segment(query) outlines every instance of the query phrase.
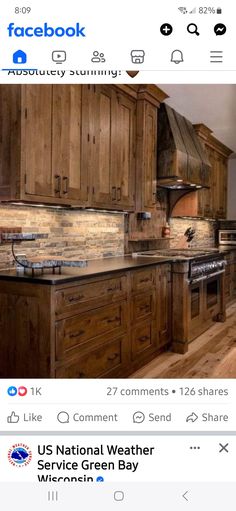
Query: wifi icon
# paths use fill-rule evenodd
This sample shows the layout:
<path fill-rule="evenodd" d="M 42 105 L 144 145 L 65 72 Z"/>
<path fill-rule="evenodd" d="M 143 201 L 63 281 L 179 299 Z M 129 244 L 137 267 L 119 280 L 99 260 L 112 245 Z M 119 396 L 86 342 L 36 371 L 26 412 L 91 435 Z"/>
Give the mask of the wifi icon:
<path fill-rule="evenodd" d="M 178 10 L 183 14 L 187 14 L 188 12 L 186 7 L 179 7 Z"/>

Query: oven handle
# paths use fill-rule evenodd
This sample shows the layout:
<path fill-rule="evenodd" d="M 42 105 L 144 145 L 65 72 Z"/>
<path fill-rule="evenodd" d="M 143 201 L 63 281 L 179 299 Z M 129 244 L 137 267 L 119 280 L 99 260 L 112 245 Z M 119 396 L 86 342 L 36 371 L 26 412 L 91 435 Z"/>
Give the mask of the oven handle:
<path fill-rule="evenodd" d="M 225 269 L 218 271 L 214 273 L 209 274 L 198 278 L 196 279 L 189 279 L 189 284 L 194 284 L 211 278 L 222 274 L 225 273 Z"/>

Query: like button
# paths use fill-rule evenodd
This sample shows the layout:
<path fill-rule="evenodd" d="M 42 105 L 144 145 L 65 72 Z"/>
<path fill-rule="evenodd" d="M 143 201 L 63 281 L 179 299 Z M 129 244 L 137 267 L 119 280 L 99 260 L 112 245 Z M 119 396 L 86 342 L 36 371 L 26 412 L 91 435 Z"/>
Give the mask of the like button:
<path fill-rule="evenodd" d="M 18 423 L 20 419 L 20 417 L 13 411 L 10 416 L 7 417 L 7 422 L 13 424 Z"/>

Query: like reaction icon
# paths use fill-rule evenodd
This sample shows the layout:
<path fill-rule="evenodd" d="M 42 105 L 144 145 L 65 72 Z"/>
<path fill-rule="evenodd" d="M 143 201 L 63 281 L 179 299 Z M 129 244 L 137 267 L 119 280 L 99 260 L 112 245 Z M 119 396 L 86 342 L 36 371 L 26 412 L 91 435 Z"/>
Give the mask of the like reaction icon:
<path fill-rule="evenodd" d="M 8 395 L 12 397 L 16 396 L 17 395 L 21 397 L 22 397 L 26 396 L 27 392 L 27 388 L 25 386 L 21 386 L 17 389 L 18 388 L 14 386 L 10 386 L 7 391 Z"/>
<path fill-rule="evenodd" d="M 19 415 L 17 415 L 14 411 L 10 414 L 11 415 L 7 417 L 7 422 L 13 424 L 14 424 L 18 423 L 20 419 Z"/>

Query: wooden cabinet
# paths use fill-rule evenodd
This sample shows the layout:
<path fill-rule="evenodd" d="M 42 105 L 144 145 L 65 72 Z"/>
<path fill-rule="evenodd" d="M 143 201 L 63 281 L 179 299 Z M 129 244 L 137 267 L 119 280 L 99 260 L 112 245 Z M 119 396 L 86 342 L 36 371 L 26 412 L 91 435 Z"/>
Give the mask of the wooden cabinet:
<path fill-rule="evenodd" d="M 94 115 L 92 121 L 93 163 L 93 171 L 91 176 L 92 190 L 92 205 L 99 207 L 109 207 L 110 209 L 133 210 L 135 202 L 134 190 L 135 184 L 135 162 L 136 104 L 135 100 L 111 86 L 105 85 L 97 85 L 93 87 L 93 97 L 91 100 L 94 106 Z"/>
<path fill-rule="evenodd" d="M 158 121 L 158 112 L 161 102 L 167 97 L 163 91 L 156 87 L 140 85 L 137 100 L 137 142 L 136 165 L 136 211 L 151 211 L 155 210 L 157 202 L 157 157 L 158 135 L 157 129 Z"/>
<path fill-rule="evenodd" d="M 89 158 L 88 135 L 89 131 L 88 120 L 89 115 L 88 100 L 88 88 L 76 85 L 53 85 L 52 120 L 52 168 L 56 185 L 53 192 L 63 200 L 75 201 L 80 204 L 86 204 L 88 199 L 88 162 Z"/>
<path fill-rule="evenodd" d="M 86 204 L 88 197 L 88 177 L 87 173 L 88 147 L 87 135 L 88 125 L 88 113 L 86 97 L 86 88 L 78 85 L 32 85 L 24 87 L 22 100 L 25 107 L 24 129 L 25 151 L 22 152 L 23 164 L 22 170 L 25 176 L 25 195 L 33 199 L 39 196 L 56 198 L 56 203 L 77 203 Z"/>
<path fill-rule="evenodd" d="M 167 95 L 154 85 L 68 85 L 0 85 L 0 200 L 11 201 L 37 202 L 48 204 L 74 205 L 124 211 L 155 210 L 156 202 L 157 128 L 158 108 Z"/>
<path fill-rule="evenodd" d="M 104 276 L 87 278 L 80 281 L 52 286 L 45 284 L 6 281 L 0 280 L 0 325 L 1 329 L 0 342 L 0 377 L 47 377 L 70 378 L 125 377 L 158 355 L 159 351 L 170 343 L 170 316 L 171 296 L 170 265 L 164 264 L 159 266 L 152 265 L 144 268 L 125 272 L 113 273 Z"/>
<path fill-rule="evenodd" d="M 159 336 L 159 346 L 169 345 L 171 338 L 171 318 L 172 296 L 171 269 L 170 265 L 161 265 L 157 267 L 157 296 L 158 298 L 157 305 Z"/>
<path fill-rule="evenodd" d="M 197 194 L 198 198 L 198 215 L 208 218 L 226 218 L 227 214 L 227 173 L 228 159 L 232 151 L 213 136 L 211 130 L 201 123 L 200 125 L 195 125 L 195 129 L 203 144 L 207 152 L 211 167 L 205 182 L 208 188 L 200 190 Z"/>
<path fill-rule="evenodd" d="M 58 186 L 57 178 L 52 166 L 52 113 L 53 89 L 51 85 L 28 85 L 22 88 L 21 108 L 22 122 L 22 135 L 21 142 L 24 147 L 21 148 L 22 165 L 21 168 L 24 186 L 20 193 L 27 196 L 54 197 L 55 193 L 54 191 Z"/>
<path fill-rule="evenodd" d="M 1 151 L 4 155 L 10 148 L 11 152 L 7 159 L 5 167 L 1 169 L 0 188 L 0 197 L 5 200 L 15 200 L 61 204 L 86 204 L 88 197 L 88 179 L 87 172 L 88 150 L 87 132 L 88 128 L 88 103 L 86 99 L 86 87 L 79 85 L 37 85 L 11 86 L 7 87 L 0 85 L 0 96 L 2 131 L 5 124 L 14 129 L 14 146 L 12 139 L 1 139 Z M 8 106 L 9 110 L 4 107 L 4 100 Z"/>
<path fill-rule="evenodd" d="M 236 297 L 236 250 L 231 250 L 231 251 L 225 253 L 226 268 L 225 269 L 225 297 L 226 303 L 227 305 L 234 301 Z"/>
<path fill-rule="evenodd" d="M 213 187 L 212 189 L 214 218 L 219 218 L 224 219 L 227 215 L 227 159 L 222 155 L 215 152 L 215 163 L 213 171 Z"/>
<path fill-rule="evenodd" d="M 139 100 L 137 107 L 137 180 L 136 185 L 137 205 L 139 210 L 147 210 L 152 209 L 156 206 L 157 184 L 157 107 L 147 101 Z"/>

